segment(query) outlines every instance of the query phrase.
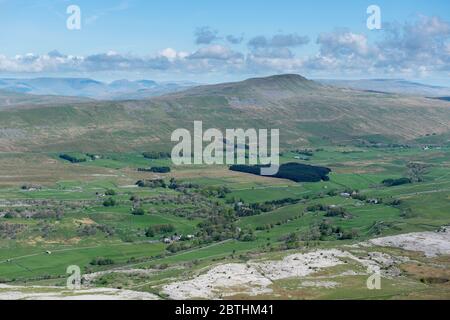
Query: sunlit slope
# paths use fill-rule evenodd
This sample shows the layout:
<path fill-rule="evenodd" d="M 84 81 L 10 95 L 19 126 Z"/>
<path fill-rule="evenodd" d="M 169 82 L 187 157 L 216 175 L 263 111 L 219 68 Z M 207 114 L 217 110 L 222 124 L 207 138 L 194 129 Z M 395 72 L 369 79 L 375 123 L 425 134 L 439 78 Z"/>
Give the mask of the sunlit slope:
<path fill-rule="evenodd" d="M 19 93 L 0 89 L 0 110 L 3 110 L 17 108 L 30 108 L 38 106 L 48 106 L 61 105 L 67 103 L 80 103 L 89 101 L 91 99 L 79 97 L 53 96 L 54 95 L 36 95 L 23 93 Z"/>
<path fill-rule="evenodd" d="M 450 128 L 450 103 L 446 101 L 389 94 L 364 92 L 325 86 L 296 75 L 281 75 L 264 78 L 252 79 L 240 82 L 197 87 L 186 91 L 146 100 L 113 102 L 89 102 L 82 104 L 65 104 L 58 107 L 41 107 L 24 110 L 6 110 L 0 112 L 0 150 L 59 151 L 63 150 L 94 151 L 120 151 L 144 149 L 170 149 L 170 134 L 176 128 L 193 128 L 193 120 L 203 120 L 205 128 L 279 128 L 281 132 L 281 144 L 285 147 L 296 147 L 307 144 L 328 143 L 348 143 L 363 139 L 391 142 L 404 142 L 427 136 L 445 137 Z"/>

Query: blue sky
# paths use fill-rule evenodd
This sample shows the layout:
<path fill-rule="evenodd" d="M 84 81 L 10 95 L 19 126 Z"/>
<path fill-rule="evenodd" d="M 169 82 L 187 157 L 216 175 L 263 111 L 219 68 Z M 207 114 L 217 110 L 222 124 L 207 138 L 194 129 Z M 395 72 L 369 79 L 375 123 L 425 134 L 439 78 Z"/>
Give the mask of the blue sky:
<path fill-rule="evenodd" d="M 202 82 L 216 82 L 241 79 L 251 76 L 288 72 L 300 73 L 313 78 L 404 78 L 431 83 L 450 85 L 450 2 L 446 0 L 373 1 L 357 0 L 342 1 L 320 0 L 311 1 L 289 0 L 242 0 L 193 0 L 189 1 L 135 0 L 82 1 L 48 0 L 33 1 L 19 0 L 0 0 L 0 76 L 87 76 L 103 80 L 149 78 L 159 80 L 188 80 Z M 382 30 L 367 30 L 367 6 L 375 4 L 381 8 Z M 81 30 L 68 30 L 66 8 L 73 4 L 81 8 Z"/>

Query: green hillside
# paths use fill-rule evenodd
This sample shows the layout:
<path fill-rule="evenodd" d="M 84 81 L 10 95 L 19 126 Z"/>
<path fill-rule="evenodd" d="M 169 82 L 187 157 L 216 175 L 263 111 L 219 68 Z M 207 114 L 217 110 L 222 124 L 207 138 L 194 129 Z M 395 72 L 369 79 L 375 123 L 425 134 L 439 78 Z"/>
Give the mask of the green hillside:
<path fill-rule="evenodd" d="M 148 149 L 168 149 L 171 132 L 178 127 L 192 129 L 194 120 L 203 120 L 205 128 L 279 128 L 281 133 L 280 141 L 283 148 L 295 145 L 349 143 L 360 141 L 381 142 L 405 142 L 429 136 L 446 137 L 445 133 L 450 131 L 450 103 L 439 100 L 378 93 L 362 92 L 325 86 L 296 75 L 282 75 L 263 78 L 251 79 L 241 82 L 197 87 L 186 91 L 146 100 L 113 102 L 88 102 L 80 104 L 64 103 L 57 107 L 40 106 L 29 109 L 11 109 L 0 111 L 0 151 L 126 151 Z"/>
<path fill-rule="evenodd" d="M 32 108 L 38 106 L 48 106 L 61 105 L 67 103 L 80 103 L 89 101 L 91 99 L 79 97 L 70 97 L 50 95 L 36 95 L 23 93 L 19 93 L 6 90 L 0 90 L 0 110 L 3 110 L 15 108 Z"/>

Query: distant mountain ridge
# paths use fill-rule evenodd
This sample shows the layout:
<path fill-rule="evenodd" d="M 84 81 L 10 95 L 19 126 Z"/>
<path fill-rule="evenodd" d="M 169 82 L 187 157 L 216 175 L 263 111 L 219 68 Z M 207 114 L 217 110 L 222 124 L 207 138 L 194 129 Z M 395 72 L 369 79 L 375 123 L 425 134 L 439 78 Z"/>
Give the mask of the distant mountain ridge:
<path fill-rule="evenodd" d="M 421 96 L 430 97 L 441 97 L 450 96 L 450 88 L 446 87 L 430 85 L 399 79 L 373 79 L 351 80 L 318 79 L 317 81 L 323 84 L 330 85 L 342 88 L 349 88 L 351 89 L 368 91 L 400 94 Z"/>
<path fill-rule="evenodd" d="M 107 83 L 87 78 L 44 78 L 22 79 L 13 79 L 5 78 L 0 80 L 0 90 L 8 91 L 18 93 L 24 93 L 38 95 L 50 95 L 74 97 L 83 97 L 101 100 L 106 100 L 141 99 L 147 97 L 151 97 L 178 91 L 188 88 L 194 85 L 186 83 L 158 83 L 152 80 L 139 80 L 135 81 L 123 80 L 117 80 L 110 83 Z"/>
<path fill-rule="evenodd" d="M 7 109 L 16 108 L 14 109 L 25 107 L 25 108 L 30 107 L 36 108 L 44 106 L 58 106 L 63 105 L 69 103 L 86 103 L 92 99 L 80 97 L 71 97 L 50 95 L 35 95 L 23 93 L 4 90 L 0 90 L 0 110 Z"/>
<path fill-rule="evenodd" d="M 0 150 L 64 151 L 102 152 L 135 150 L 144 151 L 170 151 L 173 144 L 170 139 L 173 131 L 180 128 L 192 130 L 194 121 L 202 121 L 204 128 L 216 128 L 222 131 L 229 128 L 280 129 L 280 147 L 289 149 L 321 145 L 361 143 L 412 143 L 423 137 L 433 136 L 440 143 L 447 143 L 450 132 L 450 102 L 442 100 L 415 96 L 379 93 L 340 88 L 315 82 L 298 75 L 278 75 L 269 77 L 248 79 L 244 81 L 200 86 L 160 96 L 138 100 L 108 101 L 91 101 L 75 104 L 65 103 L 56 107 L 41 106 L 0 111 Z"/>

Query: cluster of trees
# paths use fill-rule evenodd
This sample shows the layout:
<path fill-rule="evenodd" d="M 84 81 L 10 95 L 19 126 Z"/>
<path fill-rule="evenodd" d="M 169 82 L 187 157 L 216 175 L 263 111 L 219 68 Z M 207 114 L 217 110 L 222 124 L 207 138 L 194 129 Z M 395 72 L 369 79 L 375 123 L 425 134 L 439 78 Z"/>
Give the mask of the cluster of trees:
<path fill-rule="evenodd" d="M 187 250 L 193 247 L 193 244 L 188 242 L 173 242 L 173 243 L 169 245 L 166 249 L 168 251 L 172 253 L 176 253 L 180 251 Z"/>
<path fill-rule="evenodd" d="M 171 178 L 168 183 L 163 179 L 142 180 L 136 181 L 136 185 L 143 188 L 143 187 L 154 188 L 168 188 L 174 190 L 182 191 L 188 189 L 194 189 L 199 188 L 199 186 L 195 184 L 191 183 L 181 183 L 176 180 L 177 179 Z"/>
<path fill-rule="evenodd" d="M 117 194 L 115 190 L 111 189 L 107 189 L 109 190 L 106 190 L 105 195 L 109 196 L 113 196 Z"/>
<path fill-rule="evenodd" d="M 382 181 L 382 184 L 388 187 L 397 186 L 401 185 L 408 184 L 412 183 L 412 180 L 408 178 L 399 178 L 397 179 L 386 179 Z"/>
<path fill-rule="evenodd" d="M 327 207 L 325 216 L 328 217 L 340 217 L 348 219 L 348 218 L 352 218 L 352 215 L 343 208 L 341 207 Z"/>
<path fill-rule="evenodd" d="M 155 225 L 151 226 L 146 230 L 145 235 L 148 237 L 155 237 L 156 235 L 169 234 L 174 232 L 175 231 L 175 227 L 171 224 L 161 224 L 159 225 Z"/>
<path fill-rule="evenodd" d="M 378 236 L 381 235 L 384 230 L 389 229 L 394 229 L 398 230 L 400 229 L 392 224 L 393 223 L 382 221 L 377 221 L 373 223 L 369 230 L 370 233 Z"/>
<path fill-rule="evenodd" d="M 115 229 L 112 227 L 105 225 L 83 225 L 78 228 L 77 232 L 78 236 L 84 237 L 85 236 L 92 236 L 96 235 L 98 231 L 105 233 L 108 236 L 113 236 L 115 233 Z"/>
<path fill-rule="evenodd" d="M 384 143 L 377 141 L 371 140 L 373 141 L 361 141 L 355 145 L 358 147 L 362 147 L 377 148 L 386 148 L 405 149 L 409 149 L 412 147 L 411 146 L 406 144 L 390 143 Z"/>
<path fill-rule="evenodd" d="M 307 149 L 301 149 L 299 150 L 295 150 L 294 152 L 301 155 L 310 156 L 310 157 L 313 156 L 313 150 Z"/>
<path fill-rule="evenodd" d="M 210 198 L 203 195 L 197 190 L 184 189 L 180 186 L 176 190 L 179 192 L 175 193 L 158 194 L 148 198 L 138 200 L 139 202 L 150 206 L 149 212 L 150 214 L 155 213 L 173 215 L 189 219 L 200 218 L 205 218 L 211 215 L 211 213 L 215 210 L 215 206 L 220 205 L 224 206 L 224 204 L 219 202 L 217 198 Z"/>
<path fill-rule="evenodd" d="M 238 237 L 238 229 L 235 224 L 236 218 L 234 211 L 223 207 L 215 206 L 217 207 L 212 208 L 210 216 L 208 217 L 197 226 L 201 229 L 200 230 L 197 235 L 197 237 L 201 242 L 206 243 L 217 241 L 222 241 L 224 240 Z"/>
<path fill-rule="evenodd" d="M 66 154 L 60 154 L 59 157 L 64 160 L 66 160 L 72 163 L 77 163 L 86 162 L 87 160 L 87 158 L 83 156 L 84 157 L 72 155 Z"/>
<path fill-rule="evenodd" d="M 199 189 L 200 187 L 199 185 L 192 183 L 180 182 L 175 179 L 176 178 L 171 178 L 169 181 L 169 183 L 168 188 L 174 190 L 180 191 L 180 192 L 184 191 L 188 189 Z"/>
<path fill-rule="evenodd" d="M 326 217 L 338 217 L 347 218 L 347 219 L 352 217 L 351 213 L 349 213 L 346 209 L 342 207 L 332 206 L 328 206 L 321 204 L 315 204 L 307 207 L 306 210 L 310 212 L 324 211 Z"/>
<path fill-rule="evenodd" d="M 49 219 L 53 219 L 60 220 L 64 215 L 64 208 L 60 206 L 56 207 L 41 207 L 36 205 L 36 207 L 32 208 L 14 208 L 8 209 L 8 211 L 4 214 L 4 218 L 24 218 L 41 219 L 45 220 Z"/>
<path fill-rule="evenodd" d="M 239 232 L 237 239 L 241 241 L 248 242 L 255 241 L 256 239 L 256 235 L 253 229 L 249 228 L 248 229 L 244 229 Z"/>
<path fill-rule="evenodd" d="M 357 191 L 348 192 L 351 193 L 351 198 L 361 201 L 364 201 L 368 203 L 376 204 L 380 204 L 384 201 L 383 200 L 382 198 L 373 198 L 369 199 L 367 196 L 367 195 L 360 193 Z"/>
<path fill-rule="evenodd" d="M 409 179 L 413 182 L 423 182 L 424 180 L 424 176 L 427 172 L 428 165 L 421 163 L 417 163 L 411 162 L 410 164 L 409 162 L 407 166 L 408 170 L 408 175 Z"/>
<path fill-rule="evenodd" d="M 145 215 L 145 210 L 141 207 L 136 207 L 134 208 L 133 208 L 131 212 L 132 214 L 137 216 L 141 216 Z"/>
<path fill-rule="evenodd" d="M 0 223 L 0 239 L 16 239 L 16 238 L 18 234 L 26 229 L 26 226 L 22 224 L 4 223 Z"/>
<path fill-rule="evenodd" d="M 302 240 L 299 234 L 295 233 L 291 233 L 283 237 L 280 240 L 284 241 L 285 246 L 284 244 L 285 249 L 292 249 L 296 248 L 300 246 L 300 241 Z"/>
<path fill-rule="evenodd" d="M 315 205 L 311 205 L 306 208 L 306 210 L 310 212 L 325 211 L 327 210 L 328 206 L 321 204 L 313 204 Z"/>
<path fill-rule="evenodd" d="M 166 159 L 171 157 L 171 153 L 167 152 L 161 152 L 151 151 L 149 152 L 143 152 L 142 154 L 145 158 L 150 159 L 154 159 L 152 160 L 159 159 Z"/>
<path fill-rule="evenodd" d="M 328 168 L 324 167 L 314 166 L 297 163 L 287 163 L 280 166 L 277 174 L 273 177 L 291 180 L 295 182 L 311 182 L 328 181 L 329 179 L 328 174 L 332 171 Z M 258 165 L 251 166 L 247 165 L 232 165 L 229 170 L 235 171 L 253 174 L 256 175 L 261 175 L 261 168 L 266 166 Z"/>
<path fill-rule="evenodd" d="M 356 238 L 359 235 L 356 229 L 349 230 L 345 230 L 340 226 L 333 225 L 331 221 L 326 219 L 319 223 L 311 225 L 309 229 L 306 233 L 302 235 L 302 241 L 313 241 L 318 240 L 325 241 L 330 238 L 334 238 L 338 240 L 347 240 Z"/>
<path fill-rule="evenodd" d="M 171 168 L 166 166 L 163 166 L 161 167 L 142 168 L 138 168 L 137 170 L 140 172 L 144 172 L 161 173 L 169 173 L 171 172 Z"/>
<path fill-rule="evenodd" d="M 227 194 L 231 193 L 230 189 L 228 187 L 224 186 L 218 186 L 220 187 L 212 186 L 207 186 L 209 187 L 202 188 L 200 192 L 203 195 L 208 197 L 212 197 L 225 198 Z"/>
<path fill-rule="evenodd" d="M 147 188 L 167 188 L 167 186 L 166 182 L 162 179 L 154 179 L 152 180 L 140 180 L 136 182 L 136 185 L 142 188 L 146 187 Z"/>
<path fill-rule="evenodd" d="M 93 259 L 92 259 L 90 263 L 90 265 L 95 265 L 99 266 L 108 265 L 113 265 L 115 263 L 112 259 L 108 258 L 101 257 L 97 257 Z"/>
<path fill-rule="evenodd" d="M 117 204 L 116 200 L 111 197 L 109 198 L 104 200 L 103 202 L 103 206 L 108 207 L 113 207 L 117 205 Z"/>
<path fill-rule="evenodd" d="M 362 201 L 366 201 L 367 200 L 367 196 L 363 194 L 359 193 L 355 192 L 357 193 L 353 193 L 352 192 L 351 197 L 354 199 Z"/>
<path fill-rule="evenodd" d="M 269 212 L 281 207 L 288 205 L 295 204 L 301 201 L 300 199 L 286 198 L 272 201 L 268 201 L 261 203 L 257 203 L 245 204 L 241 202 L 236 202 L 234 206 L 235 211 L 237 216 L 241 217 L 258 215 L 265 212 Z"/>
<path fill-rule="evenodd" d="M 85 155 L 93 161 L 99 158 L 100 158 L 100 156 L 93 154 L 89 153 L 85 153 L 87 154 Z"/>
<path fill-rule="evenodd" d="M 256 227 L 256 230 L 259 231 L 264 231 L 273 229 L 276 226 L 273 224 L 266 224 L 264 225 L 260 225 Z"/>
<path fill-rule="evenodd" d="M 392 206 L 400 206 L 402 204 L 402 200 L 400 199 L 394 199 L 390 201 L 387 204 L 387 205 Z"/>

